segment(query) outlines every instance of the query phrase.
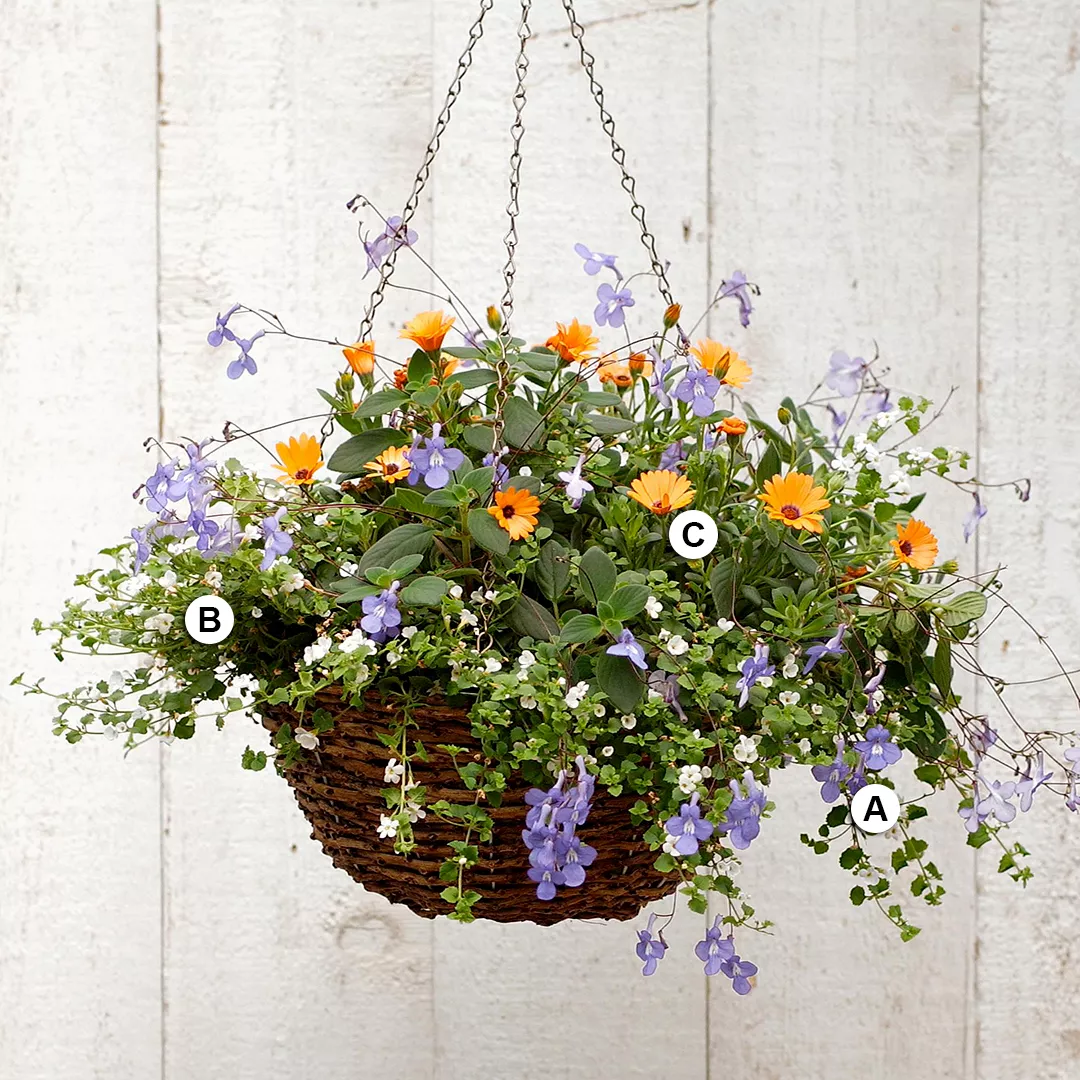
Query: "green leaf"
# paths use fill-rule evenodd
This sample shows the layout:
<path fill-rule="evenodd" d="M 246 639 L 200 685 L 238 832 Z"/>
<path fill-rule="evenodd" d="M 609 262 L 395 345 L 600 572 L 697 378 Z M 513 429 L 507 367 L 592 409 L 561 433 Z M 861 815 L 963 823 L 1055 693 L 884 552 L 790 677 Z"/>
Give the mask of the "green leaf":
<path fill-rule="evenodd" d="M 866 897 L 864 888 L 860 886 L 855 886 L 850 891 L 849 896 L 851 903 L 855 906 L 859 906 L 865 901 Z"/>
<path fill-rule="evenodd" d="M 570 575 L 570 568 L 567 549 L 556 540 L 549 540 L 540 550 L 538 559 L 533 571 L 536 582 L 544 596 L 551 601 L 556 601 L 566 590 Z"/>
<path fill-rule="evenodd" d="M 522 449 L 533 448 L 543 439 L 544 420 L 534 407 L 521 398 L 513 397 L 507 401 L 503 411 L 504 431 L 506 440 L 511 446 Z"/>
<path fill-rule="evenodd" d="M 492 452 L 494 432 L 491 425 L 474 423 L 464 428 L 463 437 L 465 442 L 472 447 L 486 454 Z"/>
<path fill-rule="evenodd" d="M 475 508 L 469 511 L 467 518 L 467 525 L 469 533 L 478 544 L 493 554 L 504 555 L 508 553 L 510 545 L 509 532 L 498 525 L 494 517 L 483 508 Z"/>
<path fill-rule="evenodd" d="M 434 372 L 431 359 L 422 349 L 417 349 L 414 353 L 407 366 L 407 379 L 409 384 L 425 386 L 429 384 Z"/>
<path fill-rule="evenodd" d="M 934 681 L 946 702 L 951 698 L 952 665 L 951 656 L 951 645 L 946 639 L 938 637 L 932 664 L 932 673 Z"/>
<path fill-rule="evenodd" d="M 428 386 L 411 394 L 412 405 L 427 409 L 431 407 L 439 398 L 441 391 L 440 386 Z"/>
<path fill-rule="evenodd" d="M 375 595 L 382 591 L 380 587 L 373 585 L 363 585 L 348 589 L 340 594 L 337 598 L 336 602 L 338 606 L 347 606 L 350 604 L 355 603 L 369 596 Z"/>
<path fill-rule="evenodd" d="M 532 475 L 527 475 L 515 474 L 509 478 L 504 486 L 504 491 L 513 488 L 519 491 L 524 490 L 530 491 L 533 495 L 538 495 L 541 491 L 543 487 L 543 482 L 540 477 Z"/>
<path fill-rule="evenodd" d="M 732 611 L 735 594 L 732 586 L 734 577 L 735 567 L 734 560 L 730 557 L 718 561 L 709 574 L 709 588 L 719 616 L 723 618 L 730 618 Z"/>
<path fill-rule="evenodd" d="M 362 474 L 365 465 L 391 446 L 408 444 L 408 439 L 402 432 L 387 428 L 376 428 L 356 435 L 342 443 L 331 456 L 326 466 L 332 471 L 344 474 Z"/>
<path fill-rule="evenodd" d="M 463 501 L 455 491 L 451 488 L 443 488 L 431 492 L 423 498 L 423 504 L 429 506 L 440 506 L 445 507 L 458 505 Z"/>
<path fill-rule="evenodd" d="M 487 368 L 476 368 L 454 373 L 444 381 L 448 382 L 456 382 L 462 385 L 463 389 L 468 390 L 473 389 L 496 382 L 498 377 L 497 373 Z"/>
<path fill-rule="evenodd" d="M 908 607 L 897 607 L 894 613 L 894 622 L 897 632 L 901 634 L 907 634 L 913 631 L 917 625 L 917 621 L 913 612 Z"/>
<path fill-rule="evenodd" d="M 780 472 L 781 462 L 780 455 L 775 444 L 770 442 L 762 456 L 756 471 L 755 476 L 758 487 L 763 487 L 765 481 L 771 479 Z"/>
<path fill-rule="evenodd" d="M 781 550 L 785 559 L 800 573 L 808 577 L 815 577 L 820 572 L 820 567 L 816 559 L 796 542 L 784 541 L 781 545 Z"/>
<path fill-rule="evenodd" d="M 649 588 L 641 585 L 630 585 L 616 588 L 609 598 L 608 602 L 612 611 L 612 618 L 621 621 L 626 621 L 641 612 L 644 608 L 650 594 Z"/>
<path fill-rule="evenodd" d="M 523 352 L 519 354 L 516 359 L 534 370 L 548 372 L 557 370 L 560 358 L 555 353 Z"/>
<path fill-rule="evenodd" d="M 862 852 L 857 846 L 853 846 L 846 849 L 840 854 L 839 859 L 840 866 L 846 870 L 852 869 L 860 860 L 862 856 Z"/>
<path fill-rule="evenodd" d="M 448 590 L 450 584 L 443 579 L 432 576 L 425 576 L 415 580 L 407 585 L 401 592 L 401 601 L 410 606 L 437 606 Z"/>
<path fill-rule="evenodd" d="M 506 616 L 507 625 L 521 636 L 534 638 L 539 641 L 556 639 L 559 634 L 559 626 L 551 612 L 540 603 L 522 594 Z"/>
<path fill-rule="evenodd" d="M 491 465 L 468 471 L 461 479 L 461 486 L 472 490 L 479 494 L 483 494 L 491 488 L 494 475 L 494 469 Z"/>
<path fill-rule="evenodd" d="M 587 413 L 582 420 L 589 425 L 596 433 L 604 435 L 609 434 L 617 434 L 632 430 L 637 426 L 637 421 L 598 413 Z"/>
<path fill-rule="evenodd" d="M 601 634 L 603 628 L 600 619 L 593 615 L 576 615 L 571 618 L 563 625 L 559 638 L 560 643 L 569 644 L 588 642 Z"/>
<path fill-rule="evenodd" d="M 373 417 L 382 415 L 393 411 L 409 401 L 409 395 L 395 388 L 387 388 L 374 393 L 359 403 L 353 415 L 357 417 Z"/>
<path fill-rule="evenodd" d="M 579 588 L 585 598 L 594 604 L 609 597 L 614 589 L 617 573 L 615 566 L 610 558 L 601 548 L 594 546 L 586 551 L 579 561 Z"/>
<path fill-rule="evenodd" d="M 267 761 L 267 754 L 263 751 L 256 752 L 249 746 L 245 748 L 242 759 L 242 768 L 253 771 L 261 771 L 266 767 Z"/>
<path fill-rule="evenodd" d="M 481 350 L 474 347 L 466 346 L 442 346 L 441 351 L 457 358 L 478 360 L 482 358 L 484 354 Z"/>
<path fill-rule="evenodd" d="M 609 655 L 605 653 L 597 658 L 595 669 L 597 680 L 601 688 L 618 710 L 623 713 L 630 713 L 640 703 L 645 691 L 645 682 L 633 664 L 625 657 Z"/>
<path fill-rule="evenodd" d="M 984 593 L 980 591 L 970 591 L 961 594 L 951 599 L 943 606 L 944 611 L 940 618 L 948 626 L 956 626 L 964 623 L 976 621 L 985 615 L 987 608 L 987 601 Z"/>
<path fill-rule="evenodd" d="M 397 559 L 389 566 L 389 571 L 394 578 L 401 578 L 413 572 L 423 561 L 423 554 L 411 554 Z"/>
<path fill-rule="evenodd" d="M 433 529 L 418 523 L 409 523 L 395 528 L 373 544 L 361 557 L 358 564 L 359 572 L 363 573 L 368 567 L 375 566 L 405 555 L 426 553 L 433 541 Z"/>
<path fill-rule="evenodd" d="M 605 392 L 584 391 L 578 396 L 578 400 L 583 403 L 602 408 L 622 408 L 622 402 L 619 395 Z"/>

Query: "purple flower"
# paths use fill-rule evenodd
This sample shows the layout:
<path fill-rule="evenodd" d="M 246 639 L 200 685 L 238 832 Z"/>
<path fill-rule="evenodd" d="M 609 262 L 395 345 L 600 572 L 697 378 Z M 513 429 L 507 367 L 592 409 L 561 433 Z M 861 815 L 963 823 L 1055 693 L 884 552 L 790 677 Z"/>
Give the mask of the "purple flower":
<path fill-rule="evenodd" d="M 652 932 L 657 916 L 651 913 L 646 930 L 637 930 L 638 942 L 635 948 L 636 954 L 644 963 L 642 974 L 646 976 L 652 975 L 655 971 L 658 963 L 663 957 L 667 949 L 667 945 L 663 940 L 661 931 L 655 939 Z"/>
<path fill-rule="evenodd" d="M 232 380 L 238 379 L 246 371 L 253 375 L 257 374 L 257 366 L 255 361 L 249 354 L 254 342 L 265 335 L 265 331 L 260 329 L 249 339 L 233 339 L 240 350 L 239 356 L 229 364 L 227 371 L 228 378 Z"/>
<path fill-rule="evenodd" d="M 865 759 L 860 755 L 853 774 L 846 782 L 846 788 L 849 795 L 854 795 L 862 788 L 868 785 L 865 774 Z"/>
<path fill-rule="evenodd" d="M 1020 798 L 1020 810 L 1026 813 L 1031 807 L 1034 793 L 1040 786 L 1050 780 L 1053 776 L 1053 771 L 1044 771 L 1044 753 L 1040 750 L 1034 763 L 1030 757 L 1026 763 L 1025 771 L 1021 779 L 1016 785 L 1016 793 Z"/>
<path fill-rule="evenodd" d="M 832 763 L 813 766 L 811 771 L 814 779 L 822 783 L 821 796 L 824 802 L 831 804 L 840 798 L 842 786 L 851 775 L 853 769 L 844 762 L 844 742 L 842 738 L 837 740 L 837 750 L 835 759 Z"/>
<path fill-rule="evenodd" d="M 604 281 L 597 289 L 597 297 L 598 303 L 594 311 L 594 318 L 598 325 L 602 326 L 606 324 L 614 328 L 621 328 L 624 324 L 625 318 L 624 309 L 635 305 L 630 288 L 625 288 L 617 290 L 610 284 Z"/>
<path fill-rule="evenodd" d="M 141 529 L 135 528 L 131 530 L 130 535 L 135 542 L 136 547 L 134 563 L 134 570 L 137 574 L 149 559 L 151 552 L 149 535 L 153 524 L 149 524 Z"/>
<path fill-rule="evenodd" d="M 851 358 L 844 351 L 834 351 L 829 360 L 829 371 L 825 378 L 825 384 L 844 397 L 850 397 L 855 395 L 861 387 L 864 375 L 869 366 L 862 357 Z"/>
<path fill-rule="evenodd" d="M 753 308 L 750 297 L 752 289 L 756 294 L 756 288 L 748 282 L 743 271 L 735 270 L 730 279 L 723 281 L 716 299 L 735 297 L 739 302 L 741 324 L 744 328 L 750 326 L 750 318 Z"/>
<path fill-rule="evenodd" d="M 764 811 L 767 801 L 764 791 L 756 783 L 752 773 L 748 768 L 744 774 L 745 797 L 740 789 L 738 781 L 732 779 L 730 783 L 733 799 L 725 811 L 719 831 L 727 835 L 733 847 L 740 850 L 745 850 L 760 833 L 760 815 Z"/>
<path fill-rule="evenodd" d="M 562 872 L 555 869 L 543 869 L 538 866 L 532 866 L 528 872 L 529 879 L 537 883 L 536 895 L 538 899 L 546 901 L 552 899 L 556 896 L 557 886 L 565 884 L 565 878 Z"/>
<path fill-rule="evenodd" d="M 390 587 L 376 595 L 365 597 L 362 602 L 363 617 L 359 623 L 362 629 L 380 643 L 397 636 L 402 619 L 398 606 L 397 593 L 401 583 L 395 580 Z"/>
<path fill-rule="evenodd" d="M 873 715 L 878 711 L 879 705 L 877 698 L 885 672 L 885 665 L 881 663 L 875 676 L 868 680 L 864 687 L 864 692 L 868 699 L 865 712 L 869 715 Z"/>
<path fill-rule="evenodd" d="M 739 702 L 740 709 L 746 705 L 750 690 L 760 678 L 772 676 L 775 670 L 775 665 L 769 663 L 769 646 L 764 643 L 757 643 L 755 647 L 754 655 L 742 662 L 740 669 L 742 676 L 736 684 L 736 689 L 742 690 Z"/>
<path fill-rule="evenodd" d="M 701 810 L 699 804 L 699 794 L 695 792 L 689 801 L 681 806 L 678 814 L 668 819 L 665 825 L 667 834 L 676 839 L 675 848 L 681 855 L 687 856 L 697 854 L 699 847 L 699 843 L 705 841 L 713 834 L 714 827 L 713 823 L 701 817 Z"/>
<path fill-rule="evenodd" d="M 980 775 L 976 772 L 975 785 L 973 791 L 972 806 L 961 806 L 958 810 L 958 814 L 964 819 L 966 830 L 971 833 L 975 833 L 988 815 L 980 812 L 979 808 L 982 804 L 979 792 Z"/>
<path fill-rule="evenodd" d="M 869 397 L 867 402 L 867 406 L 861 416 L 861 420 L 865 420 L 890 411 L 894 408 L 889 399 L 890 391 L 886 389 L 873 391 Z"/>
<path fill-rule="evenodd" d="M 203 445 L 189 443 L 186 449 L 188 464 L 170 480 L 168 487 L 168 496 L 171 501 L 179 501 L 187 498 L 192 510 L 204 510 L 209 500 L 212 485 L 206 475 L 212 467 L 212 462 L 202 455 Z"/>
<path fill-rule="evenodd" d="M 975 532 L 981 519 L 986 516 L 988 510 L 982 505 L 978 492 L 973 494 L 974 503 L 973 507 L 963 522 L 963 533 L 965 542 L 969 542 L 972 536 Z"/>
<path fill-rule="evenodd" d="M 582 243 L 577 243 L 574 248 L 575 252 L 585 261 L 583 269 L 589 276 L 594 276 L 603 268 L 611 269 L 615 273 L 618 280 L 622 277 L 615 265 L 616 256 L 592 251 Z"/>
<path fill-rule="evenodd" d="M 243 540 L 243 532 L 235 516 L 230 516 L 218 530 L 211 543 L 203 552 L 204 558 L 210 559 L 215 555 L 230 555 L 240 548 Z"/>
<path fill-rule="evenodd" d="M 563 481 L 566 486 L 566 494 L 571 504 L 575 509 L 580 506 L 586 494 L 594 490 L 593 485 L 582 478 L 581 472 L 585 459 L 585 453 L 580 454 L 573 471 L 562 471 L 557 474 L 559 479 Z"/>
<path fill-rule="evenodd" d="M 976 802 L 976 811 L 980 821 L 986 820 L 991 817 L 1004 824 L 1011 822 L 1015 818 L 1017 810 L 1009 800 L 1015 796 L 1017 784 L 1013 781 L 994 781 L 988 785 L 986 797 Z"/>
<path fill-rule="evenodd" d="M 649 377 L 649 387 L 650 391 L 664 409 L 671 409 L 671 398 L 666 389 L 666 380 L 674 364 L 674 357 L 669 357 L 661 362 L 655 349 L 650 348 L 648 352 L 652 359 L 653 367 L 652 373 Z"/>
<path fill-rule="evenodd" d="M 867 730 L 865 740 L 859 741 L 854 744 L 855 749 L 862 755 L 867 769 L 878 771 L 898 762 L 902 755 L 901 749 L 891 741 L 890 731 L 885 727 L 878 725 Z"/>
<path fill-rule="evenodd" d="M 493 485 L 496 490 L 501 490 L 508 481 L 510 476 L 509 470 L 507 466 L 501 462 L 502 453 L 491 452 L 484 456 L 482 460 L 482 465 L 493 467 Z"/>
<path fill-rule="evenodd" d="M 737 955 L 733 955 L 730 959 L 723 961 L 720 965 L 721 972 L 732 981 L 732 988 L 737 994 L 742 995 L 749 993 L 752 988 L 749 978 L 757 974 L 758 970 L 757 966 L 750 962 L 744 961 Z"/>
<path fill-rule="evenodd" d="M 677 463 L 686 459 L 686 453 L 684 447 L 683 441 L 679 440 L 668 445 L 662 453 L 658 465 L 658 470 L 674 471 Z"/>
<path fill-rule="evenodd" d="M 415 243 L 417 236 L 415 230 L 404 228 L 400 215 L 388 218 L 382 232 L 372 240 L 361 239 L 367 258 L 367 266 L 364 277 L 374 269 L 378 269 L 390 254 L 393 251 L 403 246 L 410 246 Z"/>
<path fill-rule="evenodd" d="M 1080 778 L 1080 747 L 1073 747 L 1065 750 L 1063 756 L 1069 763 L 1069 794 L 1066 800 L 1066 807 L 1071 811 L 1077 811 L 1080 807 L 1080 791 L 1078 791 L 1078 778 Z"/>
<path fill-rule="evenodd" d="M 285 511 L 282 507 L 271 517 L 264 518 L 260 525 L 264 540 L 264 554 L 259 570 L 268 570 L 273 564 L 276 557 L 285 555 L 293 546 L 292 538 L 281 528 L 281 518 Z"/>
<path fill-rule="evenodd" d="M 997 732 L 991 727 L 988 720 L 983 719 L 981 729 L 968 733 L 968 740 L 975 754 L 977 760 L 983 757 L 998 740 Z"/>
<path fill-rule="evenodd" d="M 672 708 L 683 723 L 688 723 L 688 718 L 680 703 L 678 677 L 676 673 L 665 673 L 661 671 L 652 671 L 648 677 L 648 689 L 652 692 L 657 694 Z"/>
<path fill-rule="evenodd" d="M 459 468 L 464 462 L 465 456 L 462 451 L 446 447 L 445 439 L 440 436 L 441 424 L 434 424 L 431 437 L 424 441 L 424 446 L 420 447 L 415 439 L 413 445 L 406 453 L 411 466 L 408 480 L 410 484 L 414 484 L 414 473 L 418 483 L 421 478 L 431 490 L 443 489 L 449 483 L 452 471 Z"/>
<path fill-rule="evenodd" d="M 240 308 L 240 304 L 234 304 L 223 316 L 220 312 L 217 314 L 215 327 L 207 334 L 207 341 L 209 345 L 216 348 L 222 344 L 224 340 L 232 341 L 236 340 L 234 333 L 228 328 L 227 324 L 232 315 Z"/>
<path fill-rule="evenodd" d="M 597 856 L 596 849 L 583 843 L 580 838 L 575 835 L 571 826 L 563 825 L 556 846 L 559 855 L 565 886 L 579 888 L 586 880 L 585 869 L 591 865 Z"/>
<path fill-rule="evenodd" d="M 210 549 L 214 538 L 219 530 L 218 522 L 208 518 L 204 510 L 193 510 L 189 516 L 188 523 L 197 538 L 196 546 L 199 551 L 205 553 Z"/>
<path fill-rule="evenodd" d="M 627 657 L 638 669 L 649 670 L 646 661 L 644 648 L 638 643 L 633 634 L 629 629 L 624 628 L 621 632 L 617 644 L 607 648 L 606 653 L 610 655 Z"/>
<path fill-rule="evenodd" d="M 684 403 L 691 404 L 694 414 L 699 417 L 706 417 L 715 411 L 715 397 L 721 386 L 721 381 L 703 368 L 698 367 L 687 372 L 675 388 L 674 397 Z"/>
<path fill-rule="evenodd" d="M 147 480 L 144 485 L 147 496 L 146 503 L 147 507 L 157 515 L 166 511 L 169 501 L 169 487 L 173 479 L 177 465 L 174 460 L 166 465 L 159 464 L 152 475 Z"/>
<path fill-rule="evenodd" d="M 585 870 L 596 858 L 597 850 L 583 843 L 575 834 L 576 827 L 585 822 L 588 816 L 596 779 L 589 775 L 583 757 L 576 758 L 579 771 L 577 786 L 565 792 L 566 771 L 560 771 L 555 785 L 547 792 L 535 788 L 526 793 L 525 800 L 530 807 L 522 837 L 529 854 L 530 869 L 528 873 L 531 880 L 537 883 L 537 897 L 542 900 L 554 899 L 559 886 L 578 887 L 585 882 Z"/>
<path fill-rule="evenodd" d="M 838 412 L 831 404 L 826 406 L 830 414 L 833 431 L 831 439 L 834 448 L 839 448 L 841 433 L 848 419 L 848 414 L 845 412 Z"/>
<path fill-rule="evenodd" d="M 843 655 L 842 641 L 847 628 L 846 624 L 840 624 L 834 636 L 825 642 L 809 646 L 806 652 L 807 659 L 802 672 L 805 677 L 825 655 Z"/>
<path fill-rule="evenodd" d="M 705 938 L 695 946 L 695 954 L 704 964 L 704 973 L 708 976 L 712 976 L 720 972 L 722 962 L 731 960 L 735 955 L 734 946 L 731 939 L 722 937 L 721 924 L 722 916 L 717 915 L 712 926 L 706 930 Z"/>

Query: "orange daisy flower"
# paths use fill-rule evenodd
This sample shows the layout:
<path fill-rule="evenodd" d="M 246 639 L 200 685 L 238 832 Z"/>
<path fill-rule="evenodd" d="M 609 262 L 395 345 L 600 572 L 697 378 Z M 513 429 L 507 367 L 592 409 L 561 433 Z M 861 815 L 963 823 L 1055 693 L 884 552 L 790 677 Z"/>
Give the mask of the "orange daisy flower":
<path fill-rule="evenodd" d="M 321 455 L 321 448 L 317 440 L 311 435 L 301 434 L 299 439 L 290 438 L 288 443 L 277 443 L 276 448 L 281 464 L 275 467 L 284 475 L 280 478 L 285 484 L 308 485 L 314 483 L 314 473 L 324 465 Z"/>
<path fill-rule="evenodd" d="M 627 363 L 607 362 L 600 365 L 598 372 L 600 383 L 612 383 L 621 390 L 632 386 L 634 377 Z"/>
<path fill-rule="evenodd" d="M 412 466 L 405 455 L 406 446 L 399 447 L 391 446 L 372 461 L 366 463 L 364 467 L 373 475 L 381 478 L 392 484 L 408 476 Z"/>
<path fill-rule="evenodd" d="M 896 555 L 896 563 L 911 566 L 918 570 L 928 569 L 936 562 L 938 554 L 938 541 L 927 525 L 920 520 L 913 518 L 903 525 L 897 525 L 897 538 L 889 541 Z"/>
<path fill-rule="evenodd" d="M 737 417 L 731 416 L 723 419 L 717 428 L 720 433 L 731 436 L 739 436 L 746 433 L 748 426 L 746 421 Z"/>
<path fill-rule="evenodd" d="M 629 497 L 637 501 L 655 514 L 662 516 L 691 503 L 696 493 L 685 476 L 666 470 L 644 472 L 631 483 Z"/>
<path fill-rule="evenodd" d="M 531 535 L 538 523 L 537 514 L 540 508 L 540 501 L 527 489 L 519 490 L 511 487 L 503 491 L 496 491 L 494 497 L 497 505 L 486 509 L 495 518 L 498 525 L 509 532 L 511 541 L 515 541 Z"/>
<path fill-rule="evenodd" d="M 421 312 L 407 323 L 400 333 L 399 337 L 414 341 L 421 350 L 430 353 L 438 351 L 441 347 L 444 339 L 456 320 L 453 316 L 447 317 L 442 310 Z"/>
<path fill-rule="evenodd" d="M 354 373 L 361 376 L 369 375 L 373 372 L 375 363 L 375 351 L 373 338 L 343 349 L 343 353 Z"/>
<path fill-rule="evenodd" d="M 702 367 L 721 380 L 723 384 L 739 388 L 743 387 L 752 375 L 752 368 L 733 350 L 711 339 L 702 339 L 689 350 L 698 359 Z"/>
<path fill-rule="evenodd" d="M 599 343 L 599 339 L 593 336 L 591 326 L 581 324 L 576 318 L 568 325 L 556 323 L 557 333 L 551 336 L 545 343 L 547 347 L 557 352 L 564 361 L 569 362 L 573 361 L 584 362 L 592 357 L 595 346 Z"/>
<path fill-rule="evenodd" d="M 765 503 L 769 519 L 781 522 L 789 527 L 819 534 L 823 529 L 823 519 L 820 512 L 831 505 L 824 497 L 826 489 L 822 486 L 815 486 L 811 475 L 795 472 L 782 477 L 779 473 L 764 483 L 765 493 L 756 496 Z"/>

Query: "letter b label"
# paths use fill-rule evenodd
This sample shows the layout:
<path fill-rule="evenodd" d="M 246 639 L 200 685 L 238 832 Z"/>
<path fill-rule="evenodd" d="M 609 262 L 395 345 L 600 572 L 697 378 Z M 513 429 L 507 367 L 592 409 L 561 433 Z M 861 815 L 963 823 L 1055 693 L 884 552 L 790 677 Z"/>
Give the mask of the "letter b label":
<path fill-rule="evenodd" d="M 229 604 L 223 598 L 213 595 L 206 595 L 196 598 L 186 609 L 184 621 L 187 632 L 197 642 L 210 645 L 221 643 L 231 634 L 234 624 L 234 614 Z"/>

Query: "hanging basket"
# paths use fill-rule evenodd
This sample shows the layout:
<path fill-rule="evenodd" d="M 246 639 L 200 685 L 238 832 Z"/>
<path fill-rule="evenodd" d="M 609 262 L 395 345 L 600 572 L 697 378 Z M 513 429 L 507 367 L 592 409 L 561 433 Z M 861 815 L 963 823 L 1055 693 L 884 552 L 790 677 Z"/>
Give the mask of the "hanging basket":
<path fill-rule="evenodd" d="M 401 705 L 369 694 L 362 708 L 347 705 L 335 689 L 318 693 L 311 704 L 334 716 L 334 729 L 321 735 L 319 747 L 289 768 L 285 776 L 312 828 L 312 836 L 336 865 L 364 887 L 431 919 L 454 909 L 440 895 L 447 883 L 439 878 L 439 867 L 452 852 L 450 841 L 462 839 L 461 825 L 439 820 L 431 813 L 415 827 L 416 848 L 408 855 L 397 854 L 376 832 L 381 814 L 386 812 L 384 772 L 389 752 L 378 735 L 388 735 L 400 717 Z M 484 898 L 475 908 L 476 916 L 500 922 L 532 922 L 546 926 L 568 919 L 632 919 L 645 904 L 673 892 L 677 882 L 653 868 L 656 856 L 641 839 L 640 830 L 628 814 L 638 795 L 614 796 L 599 790 L 580 836 L 598 852 L 582 887 L 562 889 L 552 901 L 538 900 L 535 885 L 527 876 L 528 854 L 522 842 L 527 785 L 506 789 L 501 807 L 485 807 L 494 824 L 491 842 L 480 846 L 479 864 L 469 870 L 468 885 Z M 466 792 L 451 758 L 437 744 L 454 745 L 479 756 L 466 711 L 434 698 L 411 710 L 418 740 L 426 746 L 428 760 L 411 759 L 413 778 L 427 788 L 428 802 L 442 799 L 461 804 Z M 273 733 L 284 723 L 297 724 L 296 714 L 285 706 L 266 706 L 262 723 Z"/>

